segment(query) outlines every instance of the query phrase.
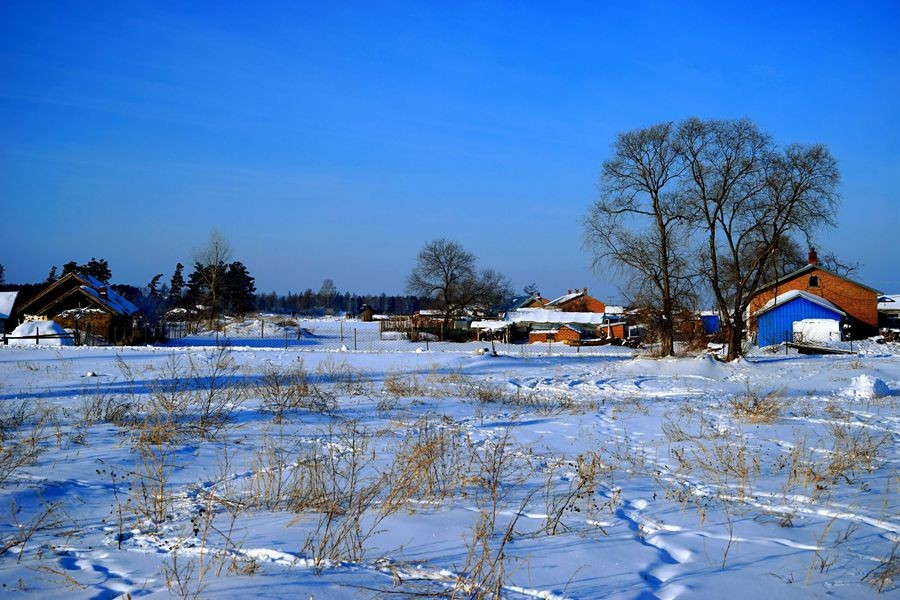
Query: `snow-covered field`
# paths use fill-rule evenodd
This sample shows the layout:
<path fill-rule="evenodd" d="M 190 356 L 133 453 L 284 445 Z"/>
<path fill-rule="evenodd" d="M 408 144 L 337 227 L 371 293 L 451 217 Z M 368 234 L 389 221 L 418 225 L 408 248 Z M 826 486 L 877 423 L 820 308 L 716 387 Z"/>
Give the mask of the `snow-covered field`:
<path fill-rule="evenodd" d="M 900 550 L 900 453 L 900 357 L 887 354 L 817 357 L 762 355 L 727 365 L 708 358 L 659 360 L 634 357 L 629 349 L 607 348 L 608 356 L 493 356 L 439 350 L 371 354 L 311 348 L 183 348 L 58 348 L 0 347 L 0 582 L 6 595 L 46 597 L 62 591 L 74 599 L 156 596 L 329 598 L 445 596 L 530 598 L 715 598 L 864 597 L 895 590 Z"/>

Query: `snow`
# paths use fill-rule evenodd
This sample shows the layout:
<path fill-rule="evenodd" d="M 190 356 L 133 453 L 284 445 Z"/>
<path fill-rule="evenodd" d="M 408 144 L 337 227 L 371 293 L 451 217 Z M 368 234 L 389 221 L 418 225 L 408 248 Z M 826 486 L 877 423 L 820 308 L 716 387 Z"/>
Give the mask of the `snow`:
<path fill-rule="evenodd" d="M 811 318 L 793 322 L 793 340 L 797 343 L 830 342 L 837 342 L 841 340 L 840 327 L 840 323 L 835 319 Z"/>
<path fill-rule="evenodd" d="M 86 285 L 80 286 L 82 290 L 89 294 L 121 314 L 127 316 L 136 313 L 139 309 L 132 303 L 98 280 L 93 277 L 78 275 L 91 282 L 91 285 Z M 99 287 L 106 287 L 106 297 L 100 296 Z"/>
<path fill-rule="evenodd" d="M 880 312 L 900 312 L 900 295 L 885 295 L 878 298 L 877 309 Z"/>
<path fill-rule="evenodd" d="M 33 346 L 37 345 L 60 346 L 68 346 L 72 345 L 72 341 L 65 329 L 54 321 L 50 320 L 43 320 L 39 321 L 31 321 L 25 322 L 16 327 L 7 337 L 7 343 L 12 346 Z M 42 336 L 40 340 L 34 339 L 16 339 L 24 337 L 33 338 L 38 335 Z"/>
<path fill-rule="evenodd" d="M 512 322 L 497 320 L 484 320 L 480 321 L 474 321 L 470 324 L 472 329 L 501 330 L 510 326 Z"/>
<path fill-rule="evenodd" d="M 515 323 L 525 322 L 532 323 L 553 323 L 564 324 L 569 323 L 592 324 L 601 324 L 605 323 L 606 319 L 605 313 L 577 312 L 566 312 L 555 310 L 531 308 L 508 311 L 506 318 L 507 321 Z"/>
<path fill-rule="evenodd" d="M 767 302 L 758 310 L 752 315 L 757 317 L 775 308 L 797 298 L 803 298 L 811 302 L 835 312 L 843 316 L 847 316 L 845 312 L 841 310 L 834 304 L 820 296 L 800 290 L 790 290 L 790 291 L 780 294 Z"/>
<path fill-rule="evenodd" d="M 638 356 L 531 356 L 447 351 L 449 344 L 409 345 L 407 352 L 346 352 L 353 343 L 321 335 L 324 346 L 203 348 L 198 346 L 133 348 L 0 346 L 0 549 L 0 583 L 22 597 L 49 597 L 62 591 L 73 599 L 184 595 L 214 598 L 349 598 L 472 595 L 475 585 L 500 587 L 504 598 L 706 598 L 879 597 L 875 585 L 888 568 L 900 534 L 900 499 L 895 482 L 900 456 L 900 354 L 897 345 L 884 344 L 880 355 L 814 356 L 757 354 L 729 364 L 708 357 L 656 359 Z M 272 404 L 291 396 L 272 387 L 273 374 L 303 371 L 308 390 L 276 420 Z M 208 398 L 223 400 L 224 426 L 207 430 L 199 418 Z M 349 490 L 364 503 L 360 512 L 350 512 Z M 152 414 L 177 416 L 150 430 Z M 269 327 L 262 319 L 247 329 Z"/>
<path fill-rule="evenodd" d="M 0 292 L 0 322 L 9 319 L 13 307 L 17 296 L 19 292 Z"/>

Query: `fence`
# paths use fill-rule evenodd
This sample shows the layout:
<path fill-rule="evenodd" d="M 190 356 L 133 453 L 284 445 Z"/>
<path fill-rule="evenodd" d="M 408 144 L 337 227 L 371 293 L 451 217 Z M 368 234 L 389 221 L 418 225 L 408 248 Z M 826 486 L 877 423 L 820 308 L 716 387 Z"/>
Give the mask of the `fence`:
<path fill-rule="evenodd" d="M 4 345 L 10 345 L 11 340 L 14 343 L 11 345 L 26 345 L 30 343 L 26 340 L 34 340 L 35 345 L 40 345 L 42 340 L 46 341 L 54 339 L 67 339 L 75 343 L 75 336 L 69 333 L 63 334 L 38 334 L 27 336 L 12 336 L 4 334 L 0 334 L 0 342 Z M 18 340 L 24 340 L 25 342 L 20 344 L 16 342 Z"/>
<path fill-rule="evenodd" d="M 340 319 L 294 319 L 272 315 L 243 321 L 221 320 L 216 322 L 166 323 L 166 332 L 169 346 L 217 346 L 224 345 L 267 348 L 284 348 L 302 351 L 345 351 L 378 353 L 389 352 L 424 352 L 428 351 L 469 352 L 483 351 L 527 356 L 570 355 L 619 355 L 633 353 L 632 349 L 613 345 L 595 346 L 570 345 L 552 340 L 533 344 L 512 344 L 488 341 L 440 341 L 437 335 L 419 332 L 413 335 L 401 330 L 384 330 L 379 323 Z"/>

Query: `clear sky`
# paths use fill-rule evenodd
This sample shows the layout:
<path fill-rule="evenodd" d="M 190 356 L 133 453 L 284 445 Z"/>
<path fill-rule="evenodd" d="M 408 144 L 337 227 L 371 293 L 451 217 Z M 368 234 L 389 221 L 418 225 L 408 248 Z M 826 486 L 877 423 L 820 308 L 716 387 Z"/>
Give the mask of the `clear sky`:
<path fill-rule="evenodd" d="M 192 252 L 217 227 L 256 278 L 259 291 L 301 291 L 331 277 L 341 291 L 400 293 L 422 243 L 440 236 L 454 239 L 510 278 L 517 289 L 534 281 L 546 296 L 585 286 L 610 303 L 620 299 L 614 276 L 593 273 L 581 244 L 581 221 L 596 194 L 599 169 L 617 132 L 684 117 L 751 118 L 780 142 L 825 142 L 841 164 L 840 227 L 821 236 L 820 247 L 863 266 L 857 278 L 885 292 L 900 293 L 900 198 L 900 1 L 882 2 L 283 2 L 29 2 L 0 3 L 0 204 L 5 215 L 0 256 L 10 282 L 41 281 L 51 266 L 95 257 L 109 260 L 115 282 L 143 285 L 158 271 L 168 280 L 176 262 L 189 263 Z"/>

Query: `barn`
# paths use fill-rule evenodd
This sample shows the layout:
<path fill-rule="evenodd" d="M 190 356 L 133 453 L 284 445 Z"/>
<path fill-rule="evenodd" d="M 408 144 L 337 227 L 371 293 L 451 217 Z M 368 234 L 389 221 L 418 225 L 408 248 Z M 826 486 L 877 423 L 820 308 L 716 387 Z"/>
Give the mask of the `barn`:
<path fill-rule="evenodd" d="M 808 319 L 827 319 L 840 322 L 847 314 L 832 303 L 817 295 L 800 290 L 792 290 L 779 295 L 767 303 L 752 315 L 757 325 L 757 343 L 759 347 L 768 346 L 793 341 L 794 323 L 800 321 Z"/>

